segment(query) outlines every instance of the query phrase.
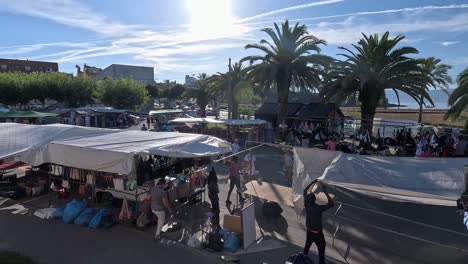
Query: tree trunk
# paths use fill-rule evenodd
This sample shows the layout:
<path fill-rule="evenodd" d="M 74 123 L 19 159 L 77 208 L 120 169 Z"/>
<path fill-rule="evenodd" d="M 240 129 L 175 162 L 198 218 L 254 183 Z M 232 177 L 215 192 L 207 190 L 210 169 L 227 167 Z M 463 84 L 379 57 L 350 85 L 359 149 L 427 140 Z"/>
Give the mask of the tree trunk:
<path fill-rule="evenodd" d="M 289 89 L 290 81 L 288 77 L 283 77 L 285 78 L 280 79 L 277 84 L 277 100 L 278 104 L 277 117 L 277 122 L 276 126 L 278 126 L 285 117 L 287 117 L 288 109 L 288 103 Z"/>
<path fill-rule="evenodd" d="M 422 123 L 423 107 L 423 98 L 421 95 L 420 100 L 418 103 L 419 103 L 419 110 L 418 123 Z"/>
<path fill-rule="evenodd" d="M 374 118 L 376 111 L 376 106 L 368 103 L 362 103 L 361 108 L 361 125 L 362 131 L 367 131 L 369 132 L 369 136 L 372 136 L 373 124 Z"/>
<path fill-rule="evenodd" d="M 202 108 L 200 108 L 200 113 L 201 117 L 206 117 L 206 106 Z"/>
<path fill-rule="evenodd" d="M 239 105 L 237 101 L 236 103 L 233 99 L 231 107 L 232 114 L 232 117 L 230 118 L 235 119 L 239 119 Z"/>
<path fill-rule="evenodd" d="M 201 117 L 204 117 L 202 118 L 206 117 L 206 105 L 202 105 L 204 106 L 200 106 L 200 113 Z"/>

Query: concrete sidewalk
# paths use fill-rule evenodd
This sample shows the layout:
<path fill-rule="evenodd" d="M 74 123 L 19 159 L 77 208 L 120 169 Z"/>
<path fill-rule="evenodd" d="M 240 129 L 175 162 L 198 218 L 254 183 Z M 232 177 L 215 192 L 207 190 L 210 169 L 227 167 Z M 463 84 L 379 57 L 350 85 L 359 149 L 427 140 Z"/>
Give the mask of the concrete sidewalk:
<path fill-rule="evenodd" d="M 152 263 L 226 263 L 217 258 L 227 252 L 217 253 L 211 253 L 197 249 L 165 239 L 158 242 L 152 240 L 154 229 L 142 231 L 126 226 L 116 225 L 109 229 L 100 229 L 96 230 L 71 224 L 68 225 L 59 220 L 42 220 L 32 215 L 38 207 L 30 205 L 32 202 L 22 204 L 10 199 L 3 199 L 0 208 L 0 250 L 10 250 L 30 257 L 42 263 L 72 263 L 137 263 L 141 264 Z M 286 259 L 291 255 L 300 252 L 301 248 L 284 241 L 265 235 L 260 243 L 252 245 L 248 250 L 240 250 L 234 254 L 242 264 L 284 264 Z M 47 201 L 47 196 L 34 200 L 35 205 L 42 204 Z M 8 207 L 13 208 L 24 208 L 18 213 L 14 210 L 2 210 Z M 342 263 L 331 260 L 327 263 L 335 264 Z M 314 259 L 318 259 L 313 252 L 309 255 Z"/>

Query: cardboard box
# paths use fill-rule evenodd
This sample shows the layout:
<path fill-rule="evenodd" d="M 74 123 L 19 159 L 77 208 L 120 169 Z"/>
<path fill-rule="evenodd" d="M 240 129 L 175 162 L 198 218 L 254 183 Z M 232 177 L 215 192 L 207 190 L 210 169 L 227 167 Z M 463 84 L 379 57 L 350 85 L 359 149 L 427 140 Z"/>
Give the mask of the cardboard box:
<path fill-rule="evenodd" d="M 241 234 L 242 232 L 242 227 L 241 218 L 240 216 L 226 215 L 228 214 L 224 215 L 224 221 L 223 228 L 225 229 L 229 232 L 233 232 L 237 234 Z"/>

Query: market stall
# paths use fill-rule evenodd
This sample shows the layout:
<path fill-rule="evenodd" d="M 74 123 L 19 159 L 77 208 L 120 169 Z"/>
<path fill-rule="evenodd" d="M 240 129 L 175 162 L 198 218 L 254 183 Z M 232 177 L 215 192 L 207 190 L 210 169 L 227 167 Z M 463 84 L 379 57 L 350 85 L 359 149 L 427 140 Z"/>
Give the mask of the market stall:
<path fill-rule="evenodd" d="M 252 141 L 265 141 L 264 127 L 268 124 L 265 120 L 255 119 L 223 119 L 201 118 L 175 118 L 169 122 L 174 123 L 184 124 L 190 128 L 191 128 L 195 125 L 201 124 L 206 125 L 210 124 L 213 125 L 221 125 L 223 133 L 213 128 L 205 130 L 206 133 L 230 140 L 233 140 L 237 138 L 242 138 L 243 142 Z"/>
<path fill-rule="evenodd" d="M 6 148 L 0 151 L 0 158 L 14 156 L 18 160 L 34 166 L 48 164 L 47 168 L 49 175 L 49 187 L 60 197 L 73 189 L 77 190 L 81 198 L 86 198 L 90 197 L 94 200 L 99 192 L 109 193 L 114 197 L 130 201 L 141 201 L 145 199 L 148 192 L 153 185 L 153 179 L 163 177 L 167 179 L 169 197 L 171 201 L 177 201 L 183 198 L 187 199 L 200 194 L 199 189 L 204 187 L 204 176 L 206 169 L 200 164 L 196 164 L 198 160 L 222 154 L 230 151 L 229 143 L 211 136 L 167 132 L 163 133 L 147 133 L 140 131 L 99 129 L 55 124 L 55 125 L 36 126 L 15 124 L 0 124 L 0 135 Z M 186 164 L 178 164 L 178 172 L 176 163 L 185 162 Z M 135 204 L 135 211 L 137 211 L 138 203 Z M 188 160 L 193 162 L 188 165 Z"/>
<path fill-rule="evenodd" d="M 57 115 L 58 114 L 50 113 L 45 113 L 33 111 L 9 111 L 7 112 L 0 112 L 0 122 L 12 122 L 24 124 L 39 124 L 41 123 L 41 119 L 45 118 L 56 117 Z"/>

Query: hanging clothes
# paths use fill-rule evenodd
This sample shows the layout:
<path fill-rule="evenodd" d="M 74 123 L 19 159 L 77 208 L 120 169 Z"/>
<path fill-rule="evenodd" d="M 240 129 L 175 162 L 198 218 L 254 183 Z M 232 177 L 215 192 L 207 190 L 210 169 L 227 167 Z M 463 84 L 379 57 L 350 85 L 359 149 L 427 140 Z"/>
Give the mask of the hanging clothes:
<path fill-rule="evenodd" d="M 308 133 L 309 127 L 307 123 L 307 122 L 308 121 L 304 122 L 304 124 L 302 128 L 302 132 L 304 133 Z"/>

